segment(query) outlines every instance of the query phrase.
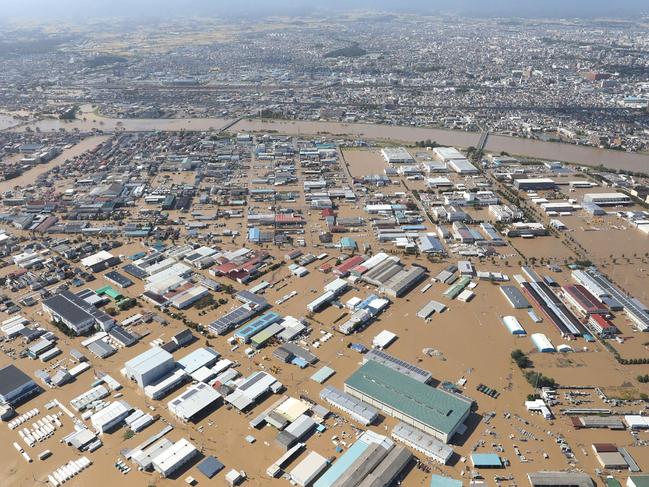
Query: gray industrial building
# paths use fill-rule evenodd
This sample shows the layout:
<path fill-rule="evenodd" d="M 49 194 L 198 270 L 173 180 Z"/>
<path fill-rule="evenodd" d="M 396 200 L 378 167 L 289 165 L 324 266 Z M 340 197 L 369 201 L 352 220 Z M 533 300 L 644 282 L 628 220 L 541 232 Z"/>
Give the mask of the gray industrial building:
<path fill-rule="evenodd" d="M 40 392 L 41 388 L 26 374 L 14 365 L 10 364 L 0 370 L 0 404 L 8 404 L 12 406 L 23 402 L 28 398 Z"/>
<path fill-rule="evenodd" d="M 88 332 L 97 324 L 102 330 L 107 331 L 115 324 L 115 320 L 105 313 L 83 299 L 69 291 L 64 291 L 43 300 L 42 305 L 45 312 L 49 315 L 52 320 L 63 324 L 77 335 L 80 335 Z"/>
<path fill-rule="evenodd" d="M 580 487 L 595 487 L 595 484 L 588 474 L 581 472 L 546 471 L 540 471 L 538 472 L 533 472 L 528 474 L 528 478 L 532 487 L 557 487 L 561 486 Z"/>
<path fill-rule="evenodd" d="M 405 423 L 400 422 L 392 429 L 392 438 L 402 442 L 417 451 L 423 454 L 441 464 L 446 464 L 451 458 L 453 454 L 453 449 L 449 446 L 436 438 L 435 437 Z"/>
<path fill-rule="evenodd" d="M 516 309 L 525 309 L 530 308 L 530 304 L 525 297 L 517 287 L 509 285 L 500 286 L 500 290 L 512 307 Z"/>
<path fill-rule="evenodd" d="M 344 487 L 350 485 L 357 485 L 367 477 L 386 457 L 392 449 L 381 443 L 373 443 L 367 447 L 349 467 L 332 485 L 332 487 Z"/>
<path fill-rule="evenodd" d="M 527 179 L 523 178 L 521 179 L 516 179 L 514 182 L 514 187 L 519 190 L 524 191 L 552 190 L 556 188 L 556 183 L 552 179 L 548 178 L 535 178 Z"/>
<path fill-rule="evenodd" d="M 368 475 L 357 487 L 382 487 L 393 484 L 393 483 L 410 462 L 412 458 L 412 454 L 404 447 L 398 446 L 393 448 L 375 470 Z"/>
<path fill-rule="evenodd" d="M 379 290 L 389 296 L 394 298 L 403 296 L 426 277 L 426 272 L 424 268 L 413 266 L 410 268 L 401 270 L 386 281 L 380 286 Z"/>
<path fill-rule="evenodd" d="M 326 386 L 320 393 L 320 398 L 324 400 L 333 406 L 343 411 L 351 416 L 355 420 L 364 425 L 372 424 L 378 417 L 378 411 L 373 407 L 363 403 L 362 401 L 332 386 Z"/>
<path fill-rule="evenodd" d="M 435 300 L 431 300 L 418 311 L 417 314 L 418 317 L 424 320 L 428 319 L 434 312 L 441 313 L 446 309 L 446 305 Z"/>
<path fill-rule="evenodd" d="M 316 428 L 317 424 L 313 418 L 303 414 L 290 424 L 282 431 L 280 431 L 275 441 L 287 451 L 299 442 L 301 442 Z"/>

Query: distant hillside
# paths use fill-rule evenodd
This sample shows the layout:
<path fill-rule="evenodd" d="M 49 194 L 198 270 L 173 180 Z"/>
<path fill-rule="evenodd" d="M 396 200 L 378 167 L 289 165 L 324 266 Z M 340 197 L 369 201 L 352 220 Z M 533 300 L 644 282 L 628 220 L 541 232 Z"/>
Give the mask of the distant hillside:
<path fill-rule="evenodd" d="M 360 57 L 366 54 L 368 52 L 357 45 L 350 46 L 335 50 L 329 52 L 324 55 L 324 58 L 329 58 L 346 57 L 351 58 Z"/>

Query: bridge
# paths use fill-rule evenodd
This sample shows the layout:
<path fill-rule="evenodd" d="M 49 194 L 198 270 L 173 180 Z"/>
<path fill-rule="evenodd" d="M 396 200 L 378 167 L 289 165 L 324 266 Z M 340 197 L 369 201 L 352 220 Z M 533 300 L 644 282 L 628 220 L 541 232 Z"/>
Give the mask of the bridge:
<path fill-rule="evenodd" d="M 489 131 L 487 130 L 483 130 L 480 135 L 480 138 L 476 147 L 476 149 L 482 151 L 485 149 L 489 135 Z"/>
<path fill-rule="evenodd" d="M 221 133 L 226 131 L 244 119 L 248 117 L 248 115 L 243 115 L 231 121 L 230 121 L 225 125 L 218 129 L 218 133 Z"/>

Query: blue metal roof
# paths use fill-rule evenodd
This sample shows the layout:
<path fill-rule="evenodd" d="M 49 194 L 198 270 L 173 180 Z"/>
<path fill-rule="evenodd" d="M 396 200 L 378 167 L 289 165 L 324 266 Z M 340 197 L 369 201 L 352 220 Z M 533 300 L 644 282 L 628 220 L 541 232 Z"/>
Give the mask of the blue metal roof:
<path fill-rule="evenodd" d="M 433 236 L 426 235 L 422 235 L 420 238 L 420 250 L 423 252 L 427 252 L 431 251 L 438 252 L 443 252 L 444 248 L 439 239 Z"/>
<path fill-rule="evenodd" d="M 357 440 L 325 473 L 325 474 L 316 481 L 313 487 L 331 487 L 341 476 L 361 455 L 368 447 L 368 444 L 361 440 Z"/>
<path fill-rule="evenodd" d="M 303 369 L 304 368 L 306 368 L 309 364 L 307 361 L 299 357 L 293 357 L 293 359 L 291 361 L 292 364 L 297 366 Z"/>
<path fill-rule="evenodd" d="M 260 233 L 261 233 L 259 228 L 254 227 L 249 229 L 248 236 L 248 240 L 253 241 L 258 241 L 260 238 Z"/>
<path fill-rule="evenodd" d="M 472 453 L 471 456 L 471 461 L 475 467 L 502 467 L 502 463 L 499 456 L 494 453 Z"/>
<path fill-rule="evenodd" d="M 373 300 L 378 298 L 379 297 L 375 294 L 370 294 L 369 296 L 356 305 L 355 309 L 364 309 L 368 307 L 369 305 Z"/>
<path fill-rule="evenodd" d="M 462 481 L 448 477 L 443 476 L 435 474 L 431 475 L 430 487 L 462 487 Z"/>
<path fill-rule="evenodd" d="M 335 374 L 335 370 L 327 366 L 323 366 L 309 378 L 312 380 L 320 384 L 324 383 L 330 377 Z"/>
<path fill-rule="evenodd" d="M 212 456 L 208 456 L 197 466 L 198 470 L 209 479 L 213 478 L 215 475 L 225 467 L 219 460 Z"/>
<path fill-rule="evenodd" d="M 248 343 L 252 337 L 272 324 L 282 320 L 282 316 L 274 312 L 268 312 L 239 329 L 235 334 L 238 339 L 242 340 L 246 343 Z"/>
<path fill-rule="evenodd" d="M 355 240 L 349 237 L 344 237 L 340 239 L 340 244 L 343 248 L 347 248 L 356 249 L 357 247 Z"/>

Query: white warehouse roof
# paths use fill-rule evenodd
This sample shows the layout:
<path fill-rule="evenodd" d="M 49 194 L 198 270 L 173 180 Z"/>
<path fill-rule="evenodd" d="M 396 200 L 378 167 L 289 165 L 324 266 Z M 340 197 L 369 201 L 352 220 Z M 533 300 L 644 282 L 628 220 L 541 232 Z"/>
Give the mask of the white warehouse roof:
<path fill-rule="evenodd" d="M 130 360 L 125 363 L 125 367 L 130 374 L 142 374 L 170 360 L 173 360 L 173 356 L 168 352 L 160 347 L 153 347 Z"/>
<path fill-rule="evenodd" d="M 84 258 L 80 261 L 84 267 L 91 267 L 105 261 L 113 258 L 114 256 L 109 252 L 102 250 L 90 256 Z"/>
<path fill-rule="evenodd" d="M 169 448 L 165 450 L 159 455 L 152 460 L 153 467 L 164 476 L 168 475 L 174 471 L 180 466 L 186 462 L 197 453 L 197 448 L 184 438 L 182 438 Z"/>
<path fill-rule="evenodd" d="M 93 414 L 90 418 L 91 423 L 95 429 L 101 432 L 111 427 L 117 421 L 126 417 L 132 409 L 125 401 L 115 401 L 99 411 Z"/>
<path fill-rule="evenodd" d="M 544 334 L 540 333 L 536 333 L 531 335 L 531 339 L 533 343 L 536 347 L 539 352 L 554 352 L 556 351 L 554 347 L 548 338 Z"/>
<path fill-rule="evenodd" d="M 516 335 L 525 335 L 526 333 L 524 329 L 517 318 L 513 316 L 504 316 L 502 319 L 503 323 L 507 328 L 511 334 Z"/>
<path fill-rule="evenodd" d="M 221 399 L 222 395 L 212 387 L 202 382 L 195 385 L 191 386 L 175 398 L 168 402 L 168 408 L 172 413 L 183 420 L 189 420 L 197 414 L 217 401 Z"/>
<path fill-rule="evenodd" d="M 397 335 L 387 330 L 383 330 L 376 336 L 374 338 L 372 342 L 373 346 L 380 349 L 383 349 L 390 345 L 397 337 Z"/>
<path fill-rule="evenodd" d="M 299 485 L 304 486 L 308 485 L 327 467 L 328 463 L 326 458 L 316 452 L 311 451 L 306 458 L 299 463 L 290 473 L 291 479 Z"/>

